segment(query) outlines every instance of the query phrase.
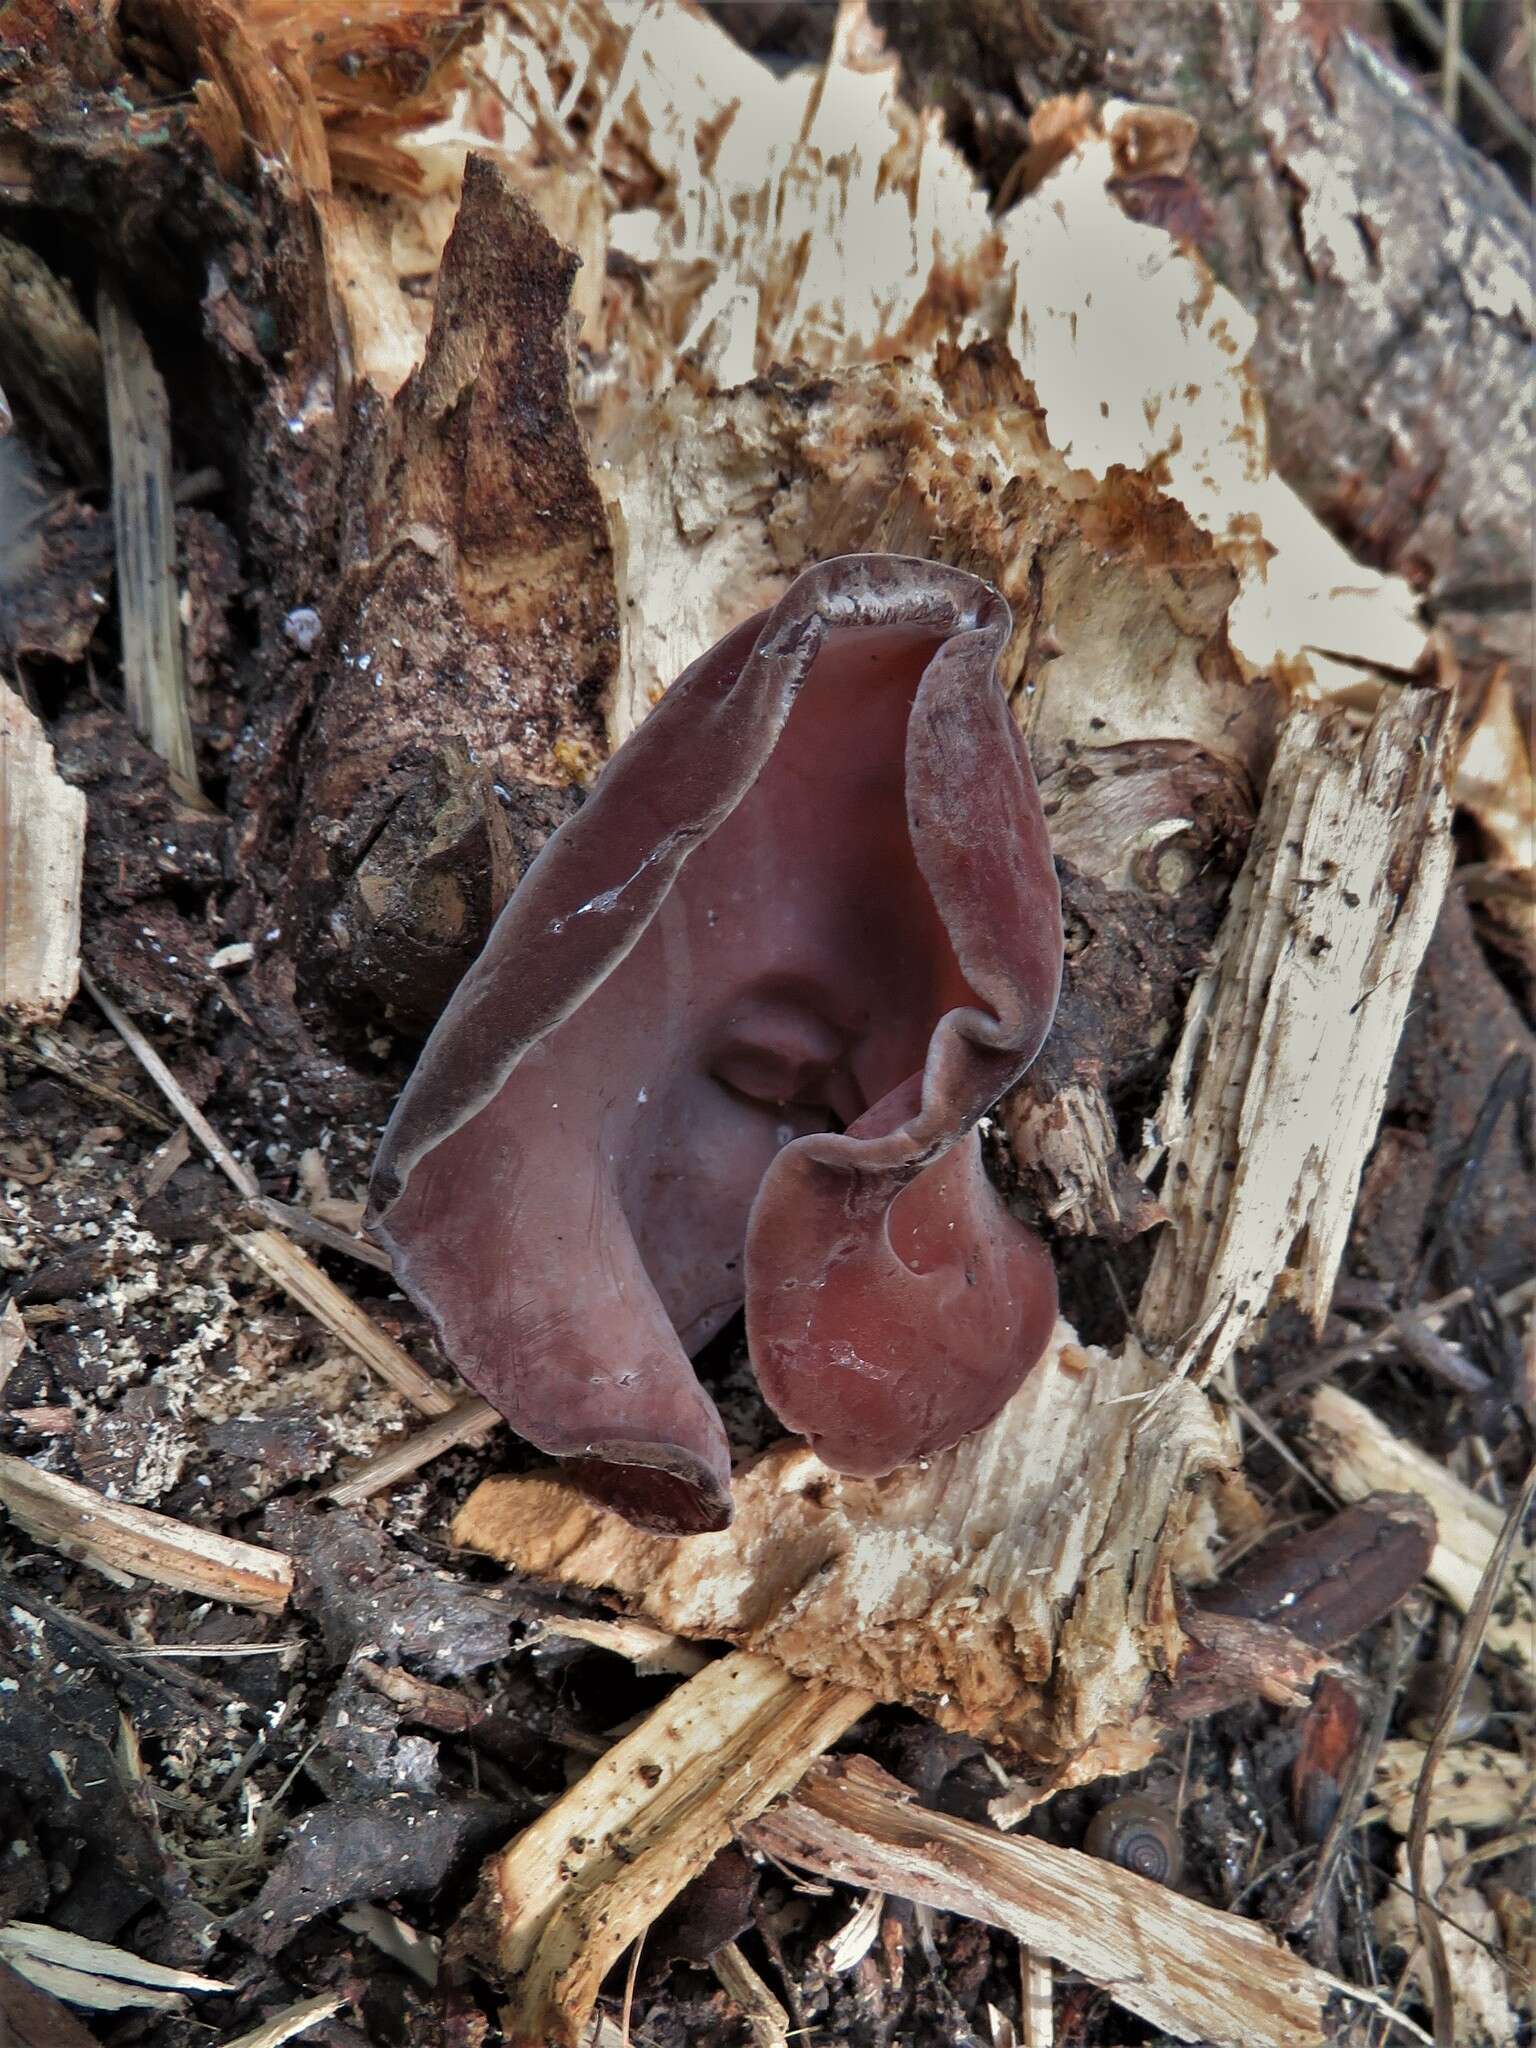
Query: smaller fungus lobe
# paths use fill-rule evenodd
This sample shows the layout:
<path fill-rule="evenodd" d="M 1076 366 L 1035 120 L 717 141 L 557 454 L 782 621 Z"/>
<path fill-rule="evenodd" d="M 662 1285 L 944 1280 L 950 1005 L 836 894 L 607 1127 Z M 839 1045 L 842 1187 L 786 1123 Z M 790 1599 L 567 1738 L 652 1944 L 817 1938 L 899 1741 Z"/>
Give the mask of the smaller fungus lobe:
<path fill-rule="evenodd" d="M 1055 1280 L 1042 1243 L 1011 1216 L 985 1177 L 975 1123 L 1034 1059 L 1055 1010 L 1063 951 L 1058 886 L 1032 773 L 995 672 L 1011 623 L 998 593 L 963 571 L 873 554 L 823 562 L 693 664 L 603 771 L 592 797 L 534 861 L 438 1024 L 386 1130 L 372 1185 L 371 1226 L 464 1377 L 536 1445 L 574 1462 L 588 1488 L 640 1523 L 675 1532 L 724 1526 L 730 1515 L 729 1445 L 689 1360 L 745 1304 L 750 1357 L 765 1399 L 835 1469 L 874 1477 L 951 1443 L 994 1416 L 1042 1353 L 1055 1319 Z"/>

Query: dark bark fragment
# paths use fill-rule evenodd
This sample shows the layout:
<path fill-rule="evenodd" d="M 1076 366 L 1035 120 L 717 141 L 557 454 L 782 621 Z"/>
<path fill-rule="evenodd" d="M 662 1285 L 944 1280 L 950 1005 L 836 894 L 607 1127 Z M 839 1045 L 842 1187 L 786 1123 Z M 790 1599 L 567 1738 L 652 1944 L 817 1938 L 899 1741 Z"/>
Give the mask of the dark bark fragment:
<path fill-rule="evenodd" d="M 1242 1562 L 1231 1576 L 1199 1597 L 1203 1611 L 1277 1623 L 1313 1647 L 1327 1649 L 1344 1644 L 1383 1618 L 1423 1578 L 1436 1542 L 1436 1519 L 1427 1504 L 1414 1495 L 1376 1494 L 1357 1503 L 1310 1530 L 1266 1543 Z"/>
<path fill-rule="evenodd" d="M 496 1839 L 508 1826 L 508 1811 L 492 1800 L 404 1793 L 363 1802 L 325 1805 L 303 1816 L 255 1902 L 236 1917 L 229 1929 L 263 1955 L 276 1953 L 298 1927 L 330 1908 L 353 1901 L 436 1890 L 463 1855 Z"/>

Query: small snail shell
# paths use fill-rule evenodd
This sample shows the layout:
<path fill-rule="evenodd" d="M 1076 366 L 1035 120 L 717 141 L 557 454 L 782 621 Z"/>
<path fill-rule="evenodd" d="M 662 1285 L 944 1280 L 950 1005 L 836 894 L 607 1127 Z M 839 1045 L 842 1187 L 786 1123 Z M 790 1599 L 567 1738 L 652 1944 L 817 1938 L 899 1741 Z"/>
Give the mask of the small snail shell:
<path fill-rule="evenodd" d="M 1431 1740 L 1453 1667 L 1437 1659 L 1418 1665 L 1405 1685 L 1403 1725 L 1413 1738 L 1425 1742 Z M 1476 1671 L 1470 1677 L 1453 1722 L 1449 1738 L 1451 1742 L 1469 1741 L 1482 1733 L 1493 1709 L 1492 1696 L 1487 1682 Z"/>
<path fill-rule="evenodd" d="M 1143 1795 L 1128 1795 L 1101 1807 L 1086 1831 L 1084 1846 L 1088 1853 L 1146 1878 L 1167 1885 L 1176 1885 L 1182 1869 L 1182 1845 L 1173 1812 L 1159 1801 Z"/>

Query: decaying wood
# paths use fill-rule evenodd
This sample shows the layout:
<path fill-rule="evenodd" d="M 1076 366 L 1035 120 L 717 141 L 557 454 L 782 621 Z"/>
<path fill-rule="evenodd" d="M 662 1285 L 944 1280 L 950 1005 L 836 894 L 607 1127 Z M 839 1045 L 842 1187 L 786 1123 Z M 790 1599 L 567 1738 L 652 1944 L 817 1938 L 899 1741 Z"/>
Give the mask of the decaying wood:
<path fill-rule="evenodd" d="M 31 1025 L 59 1017 L 75 995 L 79 972 L 81 882 L 86 813 L 84 794 L 66 784 L 56 771 L 53 751 L 38 720 L 15 691 L 0 682 L 0 1011 L 15 1023 Z"/>
<path fill-rule="evenodd" d="M 99 2048 L 98 2040 L 53 1995 L 38 1988 L 4 1962 L 0 1960 L 0 2024 L 9 2048 Z"/>
<path fill-rule="evenodd" d="M 1231 1442 L 1203 1395 L 1132 1348 L 1119 1357 L 1078 1345 L 1062 1325 L 1046 1357 L 995 1422 L 948 1450 L 879 1482 L 832 1474 L 802 1444 L 779 1444 L 736 1478 L 734 1524 L 724 1532 L 676 1539 L 648 1537 L 556 1477 L 495 1478 L 480 1485 L 454 1521 L 454 1539 L 534 1574 L 620 1591 L 662 1627 L 697 1638 L 729 1640 L 776 1658 L 788 1670 L 915 1706 L 941 1723 L 1060 1769 L 1131 1769 L 1149 1754 L 1150 1730 L 1129 1729 L 1151 1674 L 1175 1662 L 1183 1640 L 1173 1595 L 1176 1569 L 1201 1570 L 1214 1519 L 1201 1484 L 1229 1468 Z"/>
<path fill-rule="evenodd" d="M 27 404 L 73 476 L 86 485 L 99 482 L 104 471 L 105 423 L 101 349 L 96 335 L 82 315 L 74 297 L 32 249 L 8 236 L 0 236 L 0 386 Z"/>
<path fill-rule="evenodd" d="M 1029 1946 L 1102 1986 L 1119 2003 L 1182 2041 L 1240 2041 L 1248 2047 L 1295 2048 L 1324 2043 L 1322 2019 L 1332 1986 L 1257 1924 L 1228 1915 L 1102 1861 L 1034 1839 L 998 1835 L 976 1824 L 917 1807 L 908 1791 L 867 1759 L 857 1757 L 814 1768 L 795 1794 L 747 1829 L 746 1840 L 783 1861 L 847 1883 L 870 1886 L 1004 1928 Z"/>
<path fill-rule="evenodd" d="M 869 1696 L 844 1687 L 798 1681 L 771 1659 L 736 1652 L 700 1670 L 601 1758 L 577 1784 L 488 1865 L 467 1938 L 473 1951 L 508 1987 L 512 2001 L 502 2019 L 511 2048 L 576 2048 L 605 1973 L 626 1946 L 743 1825 L 800 1778 L 809 1764 L 869 1708 Z"/>
<path fill-rule="evenodd" d="M 460 1404 L 453 1390 L 435 1381 L 311 1260 L 276 1229 L 234 1234 L 233 1241 L 243 1254 L 370 1367 L 381 1380 L 403 1395 L 421 1413 L 438 1419 L 453 1415 Z"/>
<path fill-rule="evenodd" d="M 1340 717 L 1295 713 L 1282 738 L 1247 861 L 1233 892 L 1214 960 L 1191 994 L 1183 1033 L 1141 1171 L 1166 1158 L 1161 1199 L 1173 1222 L 1161 1241 L 1136 1314 L 1143 1341 L 1160 1350 L 1176 1349 L 1178 1369 L 1206 1375 L 1223 1367 L 1278 1293 L 1291 1298 L 1322 1327 L 1420 959 L 1430 938 L 1452 861 L 1448 764 L 1451 700 L 1439 692 L 1415 691 L 1387 700 L 1361 737 Z"/>
<path fill-rule="evenodd" d="M 437 284 L 433 323 L 423 360 L 354 450 L 350 545 L 325 658 L 330 672 L 306 751 L 302 821 L 293 870 L 305 972 L 329 994 L 418 1025 L 431 1021 L 472 957 L 519 870 L 524 860 L 563 813 L 557 795 L 595 764 L 616 633 L 608 530 L 571 405 L 566 315 L 575 263 L 489 161 L 472 160 Z"/>
<path fill-rule="evenodd" d="M 199 801 L 199 786 L 190 719 L 180 621 L 168 403 L 164 384 L 119 287 L 107 278 L 98 286 L 98 311 L 110 433 L 124 689 L 134 729 L 166 763 L 172 785 L 185 800 Z"/>
<path fill-rule="evenodd" d="M 1308 1400 L 1307 1456 L 1320 1475 L 1346 1499 L 1355 1500 L 1378 1490 L 1419 1494 L 1434 1511 L 1439 1535 L 1426 1575 L 1461 1613 L 1469 1612 L 1506 1520 L 1505 1511 L 1458 1480 L 1442 1463 L 1392 1432 L 1369 1408 L 1331 1385 L 1318 1389 Z M 1536 1556 L 1527 1542 L 1512 1553 L 1504 1597 L 1496 1606 L 1485 1638 L 1490 1648 L 1536 1675 Z"/>
<path fill-rule="evenodd" d="M 293 1565 L 283 1554 L 108 1498 L 78 1483 L 41 1471 L 18 1457 L 0 1456 L 0 1504 L 31 1537 L 125 1585 L 141 1580 L 267 1613 L 281 1613 L 292 1591 Z"/>
<path fill-rule="evenodd" d="M 1516 192 L 1336 5 L 1281 16 L 1258 0 L 1222 0 L 1196 11 L 1176 0 L 1044 0 L 1027 8 L 943 0 L 920 8 L 880 7 L 890 37 L 910 63 L 918 96 L 945 98 L 957 72 L 1031 107 L 1055 93 L 1083 90 L 1182 109 L 1199 123 L 1189 175 L 1132 188 L 1128 200 L 1190 234 L 1257 322 L 1253 367 L 1270 415 L 1279 465 L 1310 503 L 1341 523 L 1363 553 L 1425 576 L 1438 611 L 1463 614 L 1473 634 L 1529 663 L 1529 421 L 1525 400 L 1531 327 L 1528 217 Z"/>

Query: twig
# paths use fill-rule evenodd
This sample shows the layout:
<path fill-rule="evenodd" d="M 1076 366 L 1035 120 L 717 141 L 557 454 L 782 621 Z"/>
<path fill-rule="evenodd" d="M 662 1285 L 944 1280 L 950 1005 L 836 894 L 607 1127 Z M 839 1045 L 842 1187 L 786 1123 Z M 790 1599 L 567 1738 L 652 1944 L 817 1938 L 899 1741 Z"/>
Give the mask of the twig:
<path fill-rule="evenodd" d="M 337 1505 L 355 1506 L 404 1479 L 435 1458 L 460 1445 L 481 1442 L 502 1419 L 497 1411 L 477 1396 L 462 1401 L 426 1427 L 378 1452 L 356 1471 L 326 1491 L 324 1497 Z"/>
<path fill-rule="evenodd" d="M 117 284 L 103 277 L 97 298 L 112 459 L 112 504 L 115 535 L 124 684 L 130 718 L 140 737 L 166 762 L 171 784 L 184 799 L 206 808 L 199 789 L 187 694 L 175 568 L 175 517 L 172 491 L 169 415 L 165 386 Z"/>
<path fill-rule="evenodd" d="M 39 1041 L 29 1039 L 7 1030 L 0 1041 L 8 1053 L 53 1075 L 73 1088 L 160 1133 L 170 1132 L 174 1128 L 168 1120 L 124 1091 L 84 1073 Z"/>
<path fill-rule="evenodd" d="M 324 1324 L 383 1379 L 426 1415 L 443 1416 L 455 1407 L 454 1395 L 432 1378 L 297 1247 L 272 1228 L 231 1237 L 238 1248 Z M 248 1204 L 262 1200 L 256 1178 L 223 1141 L 146 1038 L 82 966 L 81 981 L 157 1087 Z"/>
<path fill-rule="evenodd" d="M 1437 2048 L 1434 2039 L 1379 1993 L 1355 1985 L 1325 1970 L 1318 1970 L 1317 1975 L 1339 1994 L 1370 2007 L 1387 2019 L 1390 2024 L 1401 2028 L 1427 2048 Z"/>
<path fill-rule="evenodd" d="M 1491 1553 L 1463 1628 L 1448 1684 L 1442 1698 L 1415 1795 L 1408 1839 L 1409 1863 L 1419 1933 L 1430 1963 L 1435 2048 L 1455 2048 L 1455 1999 L 1443 1937 L 1425 1888 L 1424 1861 L 1434 1776 L 1450 1740 L 1470 1676 L 1479 1655 L 1506 1568 L 1536 1494 L 1536 1463 L 1534 1459 Z"/>
<path fill-rule="evenodd" d="M 82 965 L 79 977 L 84 988 L 133 1053 L 155 1086 L 240 1194 L 250 1201 L 261 1194 L 254 1176 L 228 1148 L 141 1031 L 95 981 L 89 970 Z"/>
<path fill-rule="evenodd" d="M 381 1378 L 427 1416 L 444 1417 L 456 1411 L 455 1394 L 432 1378 L 316 1265 L 276 1229 L 247 1233 L 229 1232 L 231 1242 L 264 1273 L 318 1320 Z"/>
<path fill-rule="evenodd" d="M 1392 1315 L 1377 1331 L 1321 1353 L 1292 1373 L 1281 1378 L 1258 1399 L 1255 1405 L 1265 1413 L 1320 1381 L 1330 1378 L 1340 1366 L 1368 1359 L 1390 1348 L 1399 1338 L 1403 1320 L 1411 1315 L 1421 1329 L 1436 1333 L 1456 1310 L 1473 1302 L 1474 1288 L 1462 1285 L 1421 1308 Z M 1500 1312 L 1510 1315 L 1536 1297 L 1536 1279 L 1518 1284 L 1497 1299 Z"/>
<path fill-rule="evenodd" d="M 293 1237 L 306 1239 L 322 1248 L 386 1272 L 392 1271 L 388 1255 L 368 1240 L 328 1223 L 297 1206 L 260 1195 L 246 1203 L 253 1216 Z"/>

